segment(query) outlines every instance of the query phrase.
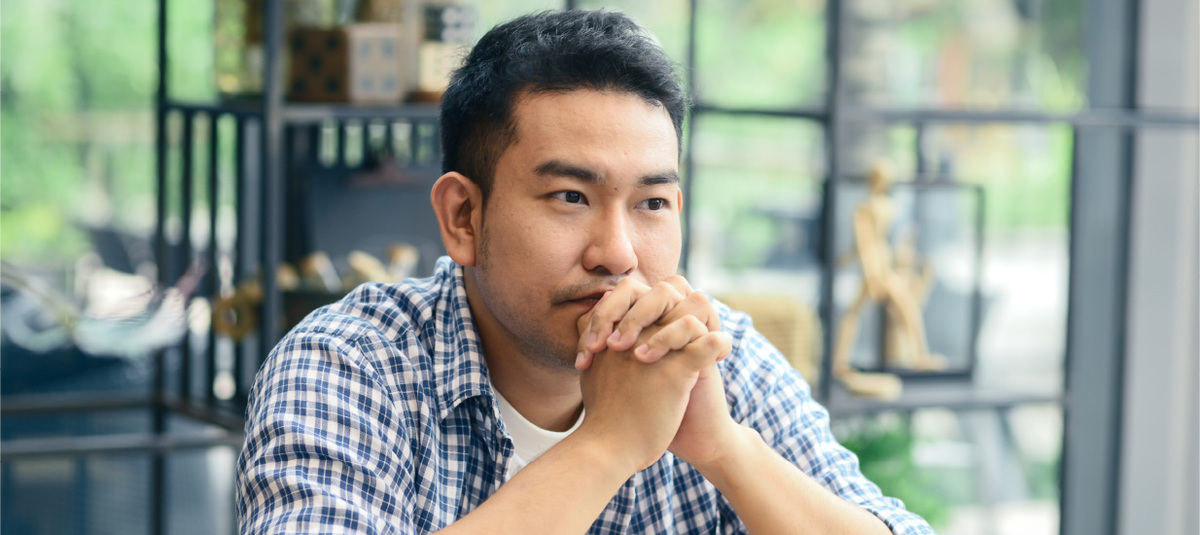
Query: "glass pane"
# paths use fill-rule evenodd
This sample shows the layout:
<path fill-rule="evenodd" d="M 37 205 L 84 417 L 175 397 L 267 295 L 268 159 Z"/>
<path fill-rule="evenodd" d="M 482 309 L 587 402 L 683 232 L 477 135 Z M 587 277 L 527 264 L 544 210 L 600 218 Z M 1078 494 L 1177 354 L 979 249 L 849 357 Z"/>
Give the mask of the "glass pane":
<path fill-rule="evenodd" d="M 792 108 L 819 104 L 825 95 L 825 21 L 824 2 L 813 0 L 755 0 L 744 2 L 704 2 L 698 12 L 696 67 L 697 87 L 695 93 L 697 102 L 735 108 Z"/>
<path fill-rule="evenodd" d="M 932 281 L 922 308 L 929 349 L 943 358 L 946 370 L 963 369 L 969 365 L 972 348 L 977 356 L 975 376 L 977 386 L 1056 393 L 1061 387 L 1065 339 L 1068 265 L 1068 225 L 1072 138 L 1067 126 L 943 126 L 927 127 L 921 135 L 921 156 L 908 156 L 909 166 L 897 168 L 890 197 L 895 219 L 885 234 L 894 255 L 911 243 L 919 266 L 929 265 Z M 839 191 L 837 250 L 854 259 L 852 221 L 868 190 L 861 174 L 851 174 Z M 860 330 L 853 354 L 855 364 L 867 368 L 877 367 L 882 355 L 880 328 L 881 312 L 870 307 L 883 303 L 877 300 L 860 313 Z M 836 329 L 864 286 L 859 262 L 842 263 L 835 282 Z M 899 152 L 903 143 L 880 143 L 849 152 L 856 159 L 845 167 L 862 170 Z M 972 325 L 971 295 L 979 291 L 977 323 Z M 915 137 L 902 129 L 883 136 L 898 139 Z M 913 182 L 916 161 L 925 171 L 920 182 Z M 981 233 L 974 229 L 982 215 Z"/>
<path fill-rule="evenodd" d="M 821 178 L 823 174 L 823 139 L 818 125 L 802 120 L 705 114 L 694 117 L 696 128 L 690 147 L 695 159 L 691 205 L 689 276 L 709 291 L 716 293 L 731 291 L 777 294 L 782 287 L 785 293 L 810 305 L 816 302 L 817 288 L 816 276 Z"/>
<path fill-rule="evenodd" d="M 859 182 L 839 185 L 838 219 L 849 223 L 838 228 L 837 249 L 840 269 L 835 293 L 842 310 L 837 318 L 839 336 L 848 328 L 851 362 L 860 369 L 890 368 L 941 371 L 961 371 L 971 368 L 977 333 L 976 305 L 981 303 L 979 246 L 982 242 L 982 207 L 986 190 L 976 185 L 948 182 L 897 182 L 887 193 L 877 194 L 866 184 Z M 872 260 L 867 250 L 887 261 L 887 269 L 874 271 L 878 288 L 888 287 L 887 297 L 871 297 L 872 286 L 862 266 Z M 865 231 L 862 217 L 869 217 L 883 225 L 877 232 Z M 905 323 L 908 309 L 920 323 L 909 326 Z M 868 239 L 878 239 L 875 246 L 866 245 Z"/>
<path fill-rule="evenodd" d="M 502 2 L 488 1 L 475 2 L 474 4 L 479 11 L 479 18 L 480 24 L 476 31 L 476 39 L 496 25 L 506 22 L 518 16 L 541 11 L 561 9 L 565 6 L 565 2 L 561 0 L 507 0 Z"/>
<path fill-rule="evenodd" d="M 687 40 L 689 9 L 688 0 L 666 0 L 651 2 L 632 0 L 585 0 L 580 2 L 580 7 L 586 9 L 605 8 L 626 13 L 654 35 L 670 58 L 682 66 L 687 64 Z M 680 68 L 680 77 L 686 79 L 685 72 Z"/>
<path fill-rule="evenodd" d="M 853 0 L 846 5 L 844 27 L 844 86 L 851 101 L 884 106 L 992 109 L 1013 108 L 1064 111 L 1078 110 L 1086 105 L 1086 65 L 1081 31 L 1086 13 L 1081 0 L 1006 0 L 895 2 Z"/>
<path fill-rule="evenodd" d="M 1058 467 L 1061 456 L 1062 414 L 1060 407 L 1049 405 L 1033 405 L 998 411 L 955 412 L 945 409 L 925 409 L 913 413 L 837 418 L 832 421 L 832 430 L 842 443 L 857 454 L 864 474 L 879 486 L 884 494 L 902 500 L 907 508 L 925 517 L 940 535 L 960 535 L 980 533 L 1049 535 L 1059 532 L 1059 497 Z"/>

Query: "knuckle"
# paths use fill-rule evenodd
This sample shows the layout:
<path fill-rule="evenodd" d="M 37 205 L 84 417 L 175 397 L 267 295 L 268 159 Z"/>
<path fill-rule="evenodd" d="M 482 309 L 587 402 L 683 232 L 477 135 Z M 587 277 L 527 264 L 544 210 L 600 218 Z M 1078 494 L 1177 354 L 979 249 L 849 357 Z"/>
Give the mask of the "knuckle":
<path fill-rule="evenodd" d="M 671 345 L 670 341 L 672 338 L 672 331 L 668 328 L 663 328 L 647 338 L 646 343 L 652 347 L 668 347 Z"/>
<path fill-rule="evenodd" d="M 679 291 L 673 286 L 665 280 L 657 283 L 653 286 L 651 291 L 655 294 L 667 298 L 678 296 L 680 295 Z"/>
<path fill-rule="evenodd" d="M 724 347 L 725 343 L 719 333 L 708 333 L 703 337 L 706 345 L 709 349 L 718 350 Z"/>
<path fill-rule="evenodd" d="M 688 301 L 696 305 L 708 307 L 712 305 L 707 295 L 703 291 L 693 290 L 688 293 L 686 297 Z"/>
<path fill-rule="evenodd" d="M 687 282 L 686 278 L 678 274 L 674 274 L 663 280 L 665 282 L 678 289 L 689 291 L 691 290 L 690 284 Z"/>

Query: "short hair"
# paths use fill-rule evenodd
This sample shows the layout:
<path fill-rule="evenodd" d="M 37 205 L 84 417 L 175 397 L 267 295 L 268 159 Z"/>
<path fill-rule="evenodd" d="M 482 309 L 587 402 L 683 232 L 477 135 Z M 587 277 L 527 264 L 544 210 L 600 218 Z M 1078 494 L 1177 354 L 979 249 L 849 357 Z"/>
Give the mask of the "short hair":
<path fill-rule="evenodd" d="M 495 27 L 482 37 L 453 75 L 443 98 L 439 117 L 443 172 L 458 171 L 479 185 L 485 202 L 490 193 L 496 165 L 502 153 L 516 141 L 515 105 L 518 97 L 525 93 L 562 92 L 580 89 L 613 90 L 632 93 L 665 108 L 673 123 L 681 152 L 682 146 L 682 122 L 688 103 L 672 61 L 649 33 L 627 16 L 619 12 L 571 10 L 559 12 L 544 12 L 523 16 Z"/>

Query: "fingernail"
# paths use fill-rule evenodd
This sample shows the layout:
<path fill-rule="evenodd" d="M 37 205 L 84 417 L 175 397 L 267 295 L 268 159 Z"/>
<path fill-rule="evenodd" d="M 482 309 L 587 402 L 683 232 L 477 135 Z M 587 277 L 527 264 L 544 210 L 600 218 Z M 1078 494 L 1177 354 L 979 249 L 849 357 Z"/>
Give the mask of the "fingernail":
<path fill-rule="evenodd" d="M 635 355 L 641 358 L 645 358 L 649 353 L 650 349 L 648 344 L 642 344 L 637 347 L 634 351 Z"/>
<path fill-rule="evenodd" d="M 634 332 L 630 332 L 622 335 L 621 338 L 621 343 L 624 347 L 626 345 L 631 346 L 636 342 L 636 336 Z"/>
<path fill-rule="evenodd" d="M 607 340 L 609 344 L 617 344 L 621 339 L 621 333 L 619 329 L 613 331 L 610 335 Z"/>
<path fill-rule="evenodd" d="M 586 344 L 589 349 L 594 348 L 598 340 L 598 334 L 594 332 L 589 334 L 587 341 L 587 344 Z"/>
<path fill-rule="evenodd" d="M 577 369 L 581 369 L 585 356 L 584 352 L 580 351 L 577 354 L 574 366 Z"/>

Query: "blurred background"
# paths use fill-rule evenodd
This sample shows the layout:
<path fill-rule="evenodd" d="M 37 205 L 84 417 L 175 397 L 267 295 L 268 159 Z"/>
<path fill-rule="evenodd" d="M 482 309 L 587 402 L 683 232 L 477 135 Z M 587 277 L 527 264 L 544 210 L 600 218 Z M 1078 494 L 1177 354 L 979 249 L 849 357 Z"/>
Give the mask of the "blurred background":
<path fill-rule="evenodd" d="M 1200 531 L 1200 274 L 1198 270 L 1200 8 L 1195 0 L 669 0 L 642 2 L 513 0 L 0 0 L 0 328 L 0 531 L 7 533 L 234 533 L 233 478 L 247 389 L 265 352 L 292 323 L 360 281 L 425 276 L 442 249 L 426 198 L 439 169 L 435 108 L 448 71 L 483 30 L 517 15 L 541 9 L 609 7 L 627 12 L 651 31 L 676 62 L 696 104 L 685 127 L 686 244 L 682 269 L 694 284 L 746 311 L 806 377 L 833 416 L 834 433 L 859 455 L 866 474 L 945 534 L 1193 534 Z M 903 392 L 884 399 L 853 394 L 833 377 L 832 348 L 863 280 L 853 253 L 853 213 L 868 196 L 866 174 L 882 161 L 890 164 L 895 221 L 888 234 L 895 250 L 908 252 L 910 275 L 928 273 L 920 293 L 930 349 L 942 358 L 930 370 L 897 364 L 893 322 L 877 304 L 863 309 L 849 354 L 853 366 L 902 378 Z"/>

